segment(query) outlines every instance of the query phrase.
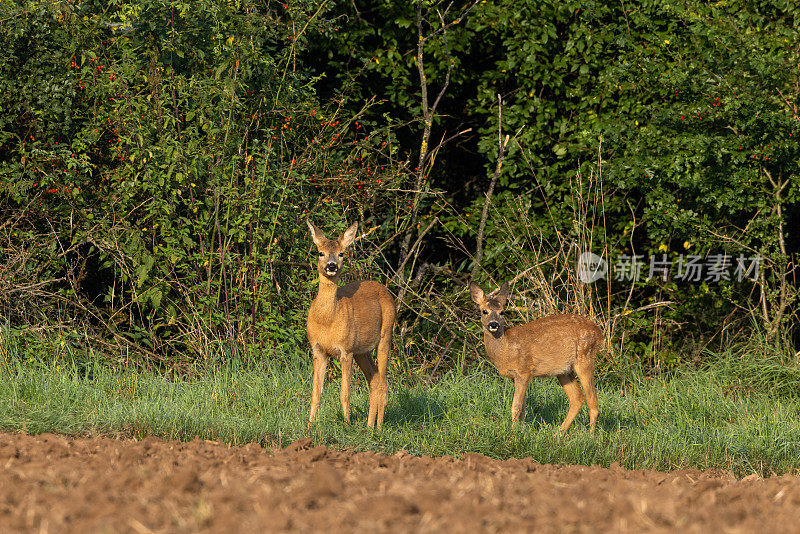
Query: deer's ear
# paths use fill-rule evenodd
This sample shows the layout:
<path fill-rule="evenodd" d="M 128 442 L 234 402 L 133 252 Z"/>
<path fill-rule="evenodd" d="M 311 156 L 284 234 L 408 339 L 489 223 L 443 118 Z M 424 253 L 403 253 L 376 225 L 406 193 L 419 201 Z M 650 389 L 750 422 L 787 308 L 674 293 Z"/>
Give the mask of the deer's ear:
<path fill-rule="evenodd" d="M 322 246 L 323 240 L 326 240 L 324 233 L 309 220 L 306 220 L 307 224 L 311 233 L 312 239 L 317 246 L 320 247 Z"/>
<path fill-rule="evenodd" d="M 342 235 L 339 239 L 339 243 L 340 243 L 342 247 L 347 247 L 354 242 L 355 238 L 357 234 L 358 226 L 358 222 L 354 222 Z"/>
<path fill-rule="evenodd" d="M 477 285 L 473 282 L 471 282 L 469 287 L 470 291 L 470 295 L 472 299 L 475 303 L 480 305 L 484 301 L 485 297 L 483 290 Z"/>
<path fill-rule="evenodd" d="M 509 285 L 508 281 L 505 281 L 497 292 L 496 296 L 500 302 L 501 306 L 505 306 L 509 296 Z"/>

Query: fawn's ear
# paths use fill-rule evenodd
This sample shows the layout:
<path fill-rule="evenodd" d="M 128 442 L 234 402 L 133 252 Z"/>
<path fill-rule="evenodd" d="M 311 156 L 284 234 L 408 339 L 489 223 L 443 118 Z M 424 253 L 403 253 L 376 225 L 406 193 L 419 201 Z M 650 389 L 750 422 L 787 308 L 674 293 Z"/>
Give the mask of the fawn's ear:
<path fill-rule="evenodd" d="M 472 299 L 476 304 L 480 305 L 484 301 L 485 297 L 483 290 L 479 286 L 473 282 L 471 282 L 469 287 L 470 291 L 470 295 Z"/>
<path fill-rule="evenodd" d="M 318 247 L 322 247 L 323 240 L 326 240 L 324 233 L 309 220 L 307 218 L 307 224 L 309 228 L 312 238 L 314 242 Z"/>
<path fill-rule="evenodd" d="M 496 294 L 496 298 L 497 298 L 501 306 L 505 306 L 509 296 L 509 285 L 508 281 L 505 281 L 500 288 Z"/>
<path fill-rule="evenodd" d="M 339 239 L 339 242 L 342 247 L 347 247 L 354 242 L 357 232 L 358 226 L 358 222 L 354 222 L 342 235 Z"/>

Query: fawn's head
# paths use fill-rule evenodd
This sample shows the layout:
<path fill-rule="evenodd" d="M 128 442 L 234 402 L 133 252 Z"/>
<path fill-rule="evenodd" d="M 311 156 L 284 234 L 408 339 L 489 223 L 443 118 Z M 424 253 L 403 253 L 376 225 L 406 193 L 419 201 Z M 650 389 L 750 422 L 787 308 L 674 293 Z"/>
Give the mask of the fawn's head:
<path fill-rule="evenodd" d="M 470 283 L 470 294 L 472 299 L 479 307 L 481 311 L 481 322 L 485 330 L 495 337 L 499 337 L 503 334 L 504 328 L 504 308 L 507 302 L 509 294 L 509 285 L 506 280 L 497 292 L 487 296 L 481 288 L 474 283 Z"/>
<path fill-rule="evenodd" d="M 332 240 L 326 238 L 322 231 L 307 219 L 312 238 L 318 250 L 318 257 L 317 266 L 320 277 L 324 277 L 333 281 L 338 280 L 344 257 L 345 250 L 355 239 L 358 226 L 357 222 L 353 223 L 338 239 Z"/>

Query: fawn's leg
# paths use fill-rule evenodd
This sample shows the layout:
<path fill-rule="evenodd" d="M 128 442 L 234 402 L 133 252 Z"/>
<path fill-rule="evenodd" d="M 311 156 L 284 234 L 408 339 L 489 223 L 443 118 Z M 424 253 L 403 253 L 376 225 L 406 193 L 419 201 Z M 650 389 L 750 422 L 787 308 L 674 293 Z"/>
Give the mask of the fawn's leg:
<path fill-rule="evenodd" d="M 565 419 L 561 426 L 562 433 L 565 433 L 568 429 L 584 403 L 585 398 L 575 378 L 574 374 L 570 372 L 557 377 L 567 396 L 569 401 L 569 410 Z"/>
<path fill-rule="evenodd" d="M 599 406 L 598 399 L 593 377 L 594 366 L 592 362 L 587 363 L 579 361 L 575 366 L 575 370 L 583 388 L 586 398 L 588 406 L 590 418 L 590 434 L 593 435 L 597 418 L 599 414 Z"/>
<path fill-rule="evenodd" d="M 309 417 L 309 425 L 315 420 L 320 400 L 326 372 L 328 357 L 317 343 L 312 349 L 313 353 L 314 371 L 312 388 L 311 405 Z"/>
<path fill-rule="evenodd" d="M 512 426 L 516 426 L 517 422 L 522 422 L 524 419 L 524 411 L 527 389 L 531 378 L 518 375 L 514 376 L 514 386 L 515 390 L 512 405 L 511 415 L 512 419 Z"/>

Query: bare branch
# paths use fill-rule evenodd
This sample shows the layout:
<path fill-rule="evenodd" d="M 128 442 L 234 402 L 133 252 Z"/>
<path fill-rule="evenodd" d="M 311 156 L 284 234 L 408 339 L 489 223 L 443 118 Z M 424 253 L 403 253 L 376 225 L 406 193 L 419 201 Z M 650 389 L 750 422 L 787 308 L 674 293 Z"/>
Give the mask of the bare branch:
<path fill-rule="evenodd" d="M 414 251 L 417 251 L 420 244 L 423 238 L 438 221 L 438 217 L 435 217 L 426 228 L 420 233 L 411 249 L 401 263 L 392 279 L 399 277 L 402 282 L 403 278 L 403 271 L 408 260 L 408 259 L 412 257 Z M 398 312 L 402 305 L 404 296 L 407 290 L 408 284 L 403 284 L 398 294 L 396 305 Z"/>
<path fill-rule="evenodd" d="M 431 372 L 422 389 L 425 391 L 429 387 L 430 383 L 444 356 L 450 348 L 455 339 L 453 336 L 449 341 L 445 348 L 439 355 Z"/>
<path fill-rule="evenodd" d="M 423 23 L 422 2 L 418 3 L 417 10 L 417 29 L 418 37 L 416 55 L 416 60 L 420 83 L 421 105 L 423 125 L 423 131 L 420 143 L 418 162 L 416 169 L 415 191 L 412 203 L 412 212 L 408 220 L 406 233 L 400 247 L 400 261 L 405 260 L 408 253 L 413 231 L 416 226 L 420 199 L 424 192 L 423 185 L 426 175 L 426 163 L 431 152 L 429 147 L 432 122 L 442 98 L 448 88 L 454 63 L 450 53 L 447 32 L 449 28 L 461 22 L 466 15 L 477 5 L 479 0 L 476 0 L 468 6 L 454 19 L 446 24 L 445 17 L 452 6 L 451 1 L 443 12 L 437 11 L 441 24 L 439 28 L 426 36 L 423 31 Z M 443 35 L 445 53 L 448 65 L 444 83 L 432 105 L 430 105 L 427 80 L 424 63 L 424 48 L 427 41 L 440 33 Z"/>
<path fill-rule="evenodd" d="M 481 265 L 483 253 L 483 242 L 485 225 L 489 207 L 495 186 L 500 174 L 507 147 L 510 139 L 507 134 L 503 139 L 502 124 L 502 98 L 498 93 L 498 156 L 495 171 L 488 190 L 486 196 L 479 225 L 477 240 L 477 245 L 474 265 L 470 276 L 470 280 L 474 280 Z M 518 136 L 519 130 L 514 137 Z"/>

